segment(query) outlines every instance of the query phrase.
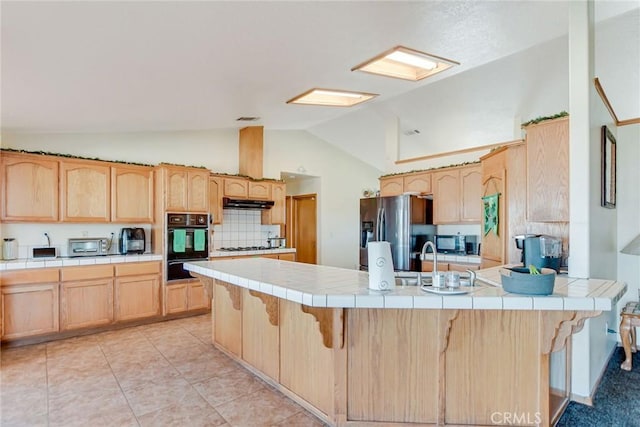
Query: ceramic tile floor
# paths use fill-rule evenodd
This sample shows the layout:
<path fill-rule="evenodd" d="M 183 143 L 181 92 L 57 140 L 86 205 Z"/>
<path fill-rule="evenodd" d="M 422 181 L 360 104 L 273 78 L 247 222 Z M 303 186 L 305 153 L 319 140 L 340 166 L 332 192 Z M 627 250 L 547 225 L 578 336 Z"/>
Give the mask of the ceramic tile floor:
<path fill-rule="evenodd" d="M 0 425 L 4 427 L 15 426 L 110 426 L 323 426 L 319 420 L 222 353 L 211 346 L 211 316 L 204 315 L 41 344 L 2 350 L 0 370 Z"/>

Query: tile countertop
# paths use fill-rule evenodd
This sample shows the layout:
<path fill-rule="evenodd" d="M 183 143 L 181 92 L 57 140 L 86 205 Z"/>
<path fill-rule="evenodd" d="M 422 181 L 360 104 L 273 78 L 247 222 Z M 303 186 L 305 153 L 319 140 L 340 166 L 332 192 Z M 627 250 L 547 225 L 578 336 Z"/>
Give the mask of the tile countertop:
<path fill-rule="evenodd" d="M 7 270 L 59 267 L 87 265 L 125 263 L 151 261 L 162 261 L 162 255 L 148 254 L 134 255 L 111 255 L 92 257 L 63 257 L 40 259 L 20 259 L 8 261 L 0 261 L 0 271 Z"/>
<path fill-rule="evenodd" d="M 611 311 L 627 289 L 627 283 L 597 279 L 575 279 L 560 275 L 556 279 L 554 294 L 547 296 L 531 296 L 506 293 L 500 285 L 499 267 L 477 271 L 478 278 L 494 286 L 462 287 L 468 294 L 442 296 L 425 292 L 415 286 L 397 286 L 393 291 L 376 291 L 368 289 L 368 272 L 263 258 L 206 261 L 185 263 L 185 269 L 242 287 L 313 307 L 364 308 L 474 309 L 501 310 L 560 310 Z"/>
<path fill-rule="evenodd" d="M 279 248 L 275 249 L 254 250 L 246 251 L 248 250 L 240 251 L 226 251 L 214 250 L 209 253 L 209 258 L 220 258 L 234 256 L 242 256 L 263 255 L 267 254 L 290 253 L 295 253 L 297 249 L 293 248 Z"/>

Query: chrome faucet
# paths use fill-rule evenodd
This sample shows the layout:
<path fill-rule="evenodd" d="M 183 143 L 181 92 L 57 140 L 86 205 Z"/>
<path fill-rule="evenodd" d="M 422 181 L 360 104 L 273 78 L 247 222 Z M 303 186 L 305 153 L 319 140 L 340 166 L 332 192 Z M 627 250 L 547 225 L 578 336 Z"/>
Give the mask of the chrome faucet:
<path fill-rule="evenodd" d="M 475 286 L 476 276 L 476 272 L 472 270 L 468 269 L 467 268 L 466 272 L 469 273 L 469 286 Z"/>
<path fill-rule="evenodd" d="M 420 260 L 424 261 L 425 256 L 427 248 L 430 247 L 433 253 L 433 266 L 432 277 L 438 273 L 437 266 L 437 254 L 435 246 L 432 241 L 426 241 L 421 249 Z M 422 270 L 418 274 L 418 286 L 421 286 L 422 280 Z"/>

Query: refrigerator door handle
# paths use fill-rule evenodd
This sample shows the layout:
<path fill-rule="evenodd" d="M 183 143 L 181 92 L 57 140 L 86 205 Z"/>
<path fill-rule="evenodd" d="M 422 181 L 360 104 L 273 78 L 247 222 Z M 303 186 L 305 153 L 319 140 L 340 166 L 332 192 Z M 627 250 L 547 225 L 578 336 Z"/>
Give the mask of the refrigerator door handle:
<path fill-rule="evenodd" d="M 380 236 L 378 240 L 378 241 L 382 241 L 386 239 L 385 233 L 386 225 L 385 223 L 386 221 L 385 209 L 381 207 L 380 212 L 380 219 L 379 223 L 380 231 Z"/>
<path fill-rule="evenodd" d="M 376 241 L 380 241 L 381 220 L 381 216 L 382 210 L 380 207 L 377 212 L 376 221 L 375 240 Z"/>

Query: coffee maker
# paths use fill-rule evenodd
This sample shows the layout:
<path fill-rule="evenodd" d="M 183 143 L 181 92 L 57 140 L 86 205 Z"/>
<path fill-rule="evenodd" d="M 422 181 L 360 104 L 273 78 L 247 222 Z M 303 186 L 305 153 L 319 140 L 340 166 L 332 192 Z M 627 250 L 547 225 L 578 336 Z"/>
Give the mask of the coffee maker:
<path fill-rule="evenodd" d="M 546 268 L 554 269 L 558 272 L 560 268 L 562 257 L 562 240 L 557 237 L 546 235 L 532 235 L 523 235 L 515 236 L 515 239 L 517 248 L 522 250 L 521 260 L 525 268 L 533 264 L 537 269 Z"/>

